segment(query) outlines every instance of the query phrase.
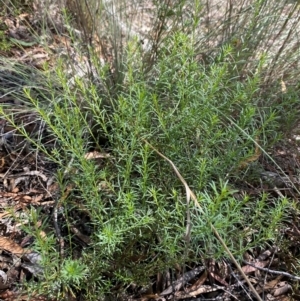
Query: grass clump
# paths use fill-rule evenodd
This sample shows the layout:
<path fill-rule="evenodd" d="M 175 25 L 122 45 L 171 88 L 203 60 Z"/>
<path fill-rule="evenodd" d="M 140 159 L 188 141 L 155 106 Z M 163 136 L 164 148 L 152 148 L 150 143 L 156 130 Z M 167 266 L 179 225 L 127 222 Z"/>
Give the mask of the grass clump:
<path fill-rule="evenodd" d="M 266 194 L 254 199 L 237 191 L 237 180 L 250 175 L 252 169 L 260 169 L 258 158 L 262 150 L 270 147 L 281 138 L 284 116 L 288 121 L 284 124 L 293 125 L 296 116 L 286 111 L 296 106 L 294 91 L 280 94 L 274 87 L 273 94 L 263 87 L 272 74 L 267 67 L 271 60 L 276 67 L 282 52 L 273 57 L 250 37 L 246 24 L 249 19 L 251 30 L 260 33 L 255 24 L 263 29 L 262 9 L 269 6 L 271 1 L 256 1 L 250 12 L 251 18 L 247 18 L 244 2 L 238 14 L 242 16 L 237 23 L 230 10 L 220 34 L 209 30 L 204 40 L 198 38 L 198 25 L 206 7 L 197 2 L 193 24 L 186 23 L 184 5 L 189 8 L 190 2 L 185 2 L 169 10 L 167 6 L 159 6 L 160 16 L 155 28 L 157 34 L 150 49 L 143 49 L 139 39 L 129 35 L 124 43 L 114 30 L 112 73 L 108 63 L 101 65 L 95 52 L 88 48 L 91 78 L 75 74 L 71 81 L 65 71 L 66 65 L 58 63 L 54 71 L 49 72 L 39 98 L 32 94 L 32 84 L 23 89 L 31 107 L 45 124 L 55 142 L 51 148 L 45 146 L 42 141 L 32 140 L 36 148 L 58 165 L 57 179 L 62 192 L 55 205 L 56 214 L 67 223 L 61 228 L 66 246 L 65 254 L 55 253 L 57 247 L 53 238 L 46 247 L 43 240 L 38 239 L 39 231 L 27 230 L 36 237 L 36 248 L 48 261 L 43 262 L 45 273 L 40 285 L 40 291 L 59 296 L 81 292 L 89 300 L 121 295 L 128 284 L 149 285 L 152 276 L 178 264 L 185 265 L 211 258 L 218 259 L 228 255 L 213 234 L 210 223 L 216 228 L 233 254 L 240 259 L 245 250 L 277 240 L 276 232 L 280 223 L 286 218 L 289 204 L 286 198 L 276 199 Z M 188 202 L 184 188 L 168 163 L 157 156 L 146 140 L 174 163 L 199 200 L 201 209 Z M 71 230 L 74 226 L 82 227 L 91 241 L 79 250 Z M 207 46 L 208 38 L 214 36 L 220 42 L 199 60 L 199 51 Z M 95 150 L 103 156 L 100 160 L 87 159 L 87 153 Z M 186 235 L 189 218 L 191 222 L 190 235 Z M 13 124 L 15 118 L 2 111 Z M 60 87 L 53 86 L 53 74 Z M 234 27 L 243 20 L 245 27 Z M 26 136 L 26 131 L 20 127 L 21 132 Z M 271 87 L 279 82 L 277 77 Z M 85 226 L 80 225 L 83 217 Z"/>

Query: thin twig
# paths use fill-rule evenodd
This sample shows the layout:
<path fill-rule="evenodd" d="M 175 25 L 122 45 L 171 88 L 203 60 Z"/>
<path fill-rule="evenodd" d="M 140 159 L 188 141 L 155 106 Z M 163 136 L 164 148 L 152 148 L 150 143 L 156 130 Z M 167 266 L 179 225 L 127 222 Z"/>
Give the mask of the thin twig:
<path fill-rule="evenodd" d="M 259 270 L 267 272 L 272 274 L 281 275 L 291 278 L 291 279 L 300 280 L 300 277 L 296 276 L 293 275 L 286 272 L 280 271 L 272 270 L 268 268 L 259 267 L 254 264 L 248 262 L 243 260 L 243 264 L 244 263 L 253 267 Z"/>
<path fill-rule="evenodd" d="M 57 238 L 57 239 L 59 243 L 59 248 L 60 260 L 62 263 L 62 261 L 64 257 L 64 240 L 61 234 L 60 227 L 59 229 L 58 222 L 58 203 L 59 199 L 57 198 L 55 202 L 54 210 L 53 215 L 53 222 Z"/>
<path fill-rule="evenodd" d="M 219 234 L 217 230 L 209 220 L 208 222 L 212 230 L 219 241 L 222 245 L 233 262 L 249 286 L 249 287 L 255 296 L 259 301 L 263 301 L 254 287 L 244 272 L 239 264 L 236 260 L 224 241 Z M 196 206 L 202 210 L 202 208 L 199 203 L 195 195 L 179 172 L 177 168 L 173 162 L 161 153 L 146 140 L 144 138 L 143 141 L 149 145 L 156 153 L 164 159 L 169 162 L 176 174 L 185 187 L 187 195 L 187 200 L 191 197 L 193 200 Z"/>

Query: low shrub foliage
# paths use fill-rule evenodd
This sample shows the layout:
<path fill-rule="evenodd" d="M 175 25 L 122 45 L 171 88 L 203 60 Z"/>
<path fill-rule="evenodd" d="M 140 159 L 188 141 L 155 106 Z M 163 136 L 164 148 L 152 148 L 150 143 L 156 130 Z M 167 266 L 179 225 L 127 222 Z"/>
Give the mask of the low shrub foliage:
<path fill-rule="evenodd" d="M 113 81 L 108 81 L 108 65 L 99 63 L 97 55 L 90 49 L 96 81 L 74 75 L 72 84 L 64 63 L 59 61 L 55 69 L 44 73 L 44 82 L 47 92 L 40 91 L 43 95 L 42 99 L 33 97 L 30 86 L 23 90 L 31 107 L 45 124 L 55 141 L 55 146 L 49 150 L 40 141 L 31 140 L 33 147 L 42 151 L 59 166 L 56 176 L 63 194 L 58 201 L 63 208 L 66 225 L 68 248 L 64 260 L 57 255 L 54 236 L 41 239 L 34 228 L 26 228 L 35 238 L 36 249 L 42 254 L 45 273 L 39 290 L 61 296 L 81 290 L 89 300 L 98 300 L 110 294 L 118 295 L 127 284 L 147 285 L 153 275 L 176 265 L 199 262 L 209 258 L 220 259 L 228 255 L 213 234 L 209 222 L 214 225 L 233 254 L 239 259 L 247 249 L 277 240 L 277 229 L 286 217 L 290 204 L 286 198 L 276 198 L 266 194 L 254 199 L 245 194 L 239 193 L 237 181 L 246 178 L 261 168 L 257 156 L 280 140 L 284 126 L 292 127 L 295 121 L 295 90 L 281 92 L 278 77 L 266 88 L 266 78 L 270 73 L 269 64 L 272 59 L 267 51 L 260 51 L 255 36 L 250 35 L 247 28 L 242 34 L 240 29 L 230 35 L 228 31 L 235 21 L 228 17 L 226 25 L 219 33 L 209 32 L 209 37 L 217 39 L 223 32 L 223 42 L 208 53 L 205 61 L 199 59 L 200 41 L 196 37 L 200 16 L 193 19 L 193 24 L 175 22 L 181 14 L 165 14 L 165 23 L 173 15 L 172 30 L 165 31 L 155 42 L 156 48 L 148 52 L 144 50 L 138 38 L 130 36 L 115 49 Z M 70 231 L 74 218 L 74 211 L 84 216 L 92 239 L 78 254 Z M 186 191 L 169 164 L 156 154 L 147 141 L 173 162 L 198 198 L 201 208 L 196 208 L 192 202 L 187 204 Z M 262 32 L 265 26 L 260 17 L 263 9 L 270 9 L 271 1 L 251 1 L 255 4 L 252 11 L 243 11 L 243 18 L 250 17 L 252 24 L 259 19 Z M 99 160 L 88 160 L 85 155 L 92 150 L 111 155 Z M 191 215 L 191 231 L 189 243 L 185 239 L 187 212 Z M 63 193 L 68 185 L 72 185 L 72 191 L 65 199 Z M 195 12 L 203 13 L 204 7 L 196 1 Z M 236 36 L 237 31 L 244 39 L 242 47 Z M 2 111 L 14 124 L 14 117 Z M 53 87 L 54 77 L 60 88 Z M 201 47 L 208 46 L 205 38 Z M 166 6 L 159 8 L 166 13 Z"/>

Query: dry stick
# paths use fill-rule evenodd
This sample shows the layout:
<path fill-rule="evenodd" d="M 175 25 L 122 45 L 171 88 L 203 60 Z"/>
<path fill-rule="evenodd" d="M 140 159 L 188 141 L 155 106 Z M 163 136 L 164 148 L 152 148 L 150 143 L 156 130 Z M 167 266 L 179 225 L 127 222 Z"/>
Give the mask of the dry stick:
<path fill-rule="evenodd" d="M 291 279 L 300 280 L 300 277 L 296 276 L 286 272 L 280 271 L 272 270 L 268 268 L 265 268 L 257 266 L 255 264 L 248 262 L 244 260 L 243 261 L 244 263 L 257 269 L 263 271 L 267 272 L 271 274 L 281 275 L 291 278 Z"/>
<path fill-rule="evenodd" d="M 239 264 L 236 260 L 224 241 L 219 234 L 217 230 L 210 221 L 209 224 L 215 235 L 226 251 L 242 276 L 249 286 L 251 290 L 255 296 L 259 301 L 263 301 L 254 287 L 244 272 Z M 191 189 L 189 187 L 187 183 L 181 175 L 177 168 L 172 161 L 165 156 L 161 153 L 145 139 L 141 139 L 150 146 L 156 153 L 164 159 L 169 162 L 176 174 L 185 187 L 187 195 L 187 199 L 192 198 L 196 206 L 202 210 L 202 208 L 199 203 L 195 195 Z"/>

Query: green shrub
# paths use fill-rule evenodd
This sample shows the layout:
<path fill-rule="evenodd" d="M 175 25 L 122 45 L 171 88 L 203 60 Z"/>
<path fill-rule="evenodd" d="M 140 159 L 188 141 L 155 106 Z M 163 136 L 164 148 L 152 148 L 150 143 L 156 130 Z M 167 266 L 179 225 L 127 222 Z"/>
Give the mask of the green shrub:
<path fill-rule="evenodd" d="M 178 22 L 182 5 L 177 5 L 178 13 L 166 13 L 166 7 L 160 7 L 165 13 L 166 23 L 173 20 L 172 30 L 167 30 L 155 41 L 156 49 L 149 52 L 143 50 L 138 39 L 129 36 L 123 45 L 116 37 L 114 62 L 115 72 L 111 77 L 118 80 L 108 81 L 108 65 L 101 66 L 96 55 L 90 50 L 91 60 L 97 76 L 97 82 L 74 75 L 72 84 L 63 64 L 58 64 L 54 73 L 55 80 L 62 86 L 58 89 L 53 87 L 53 71 L 48 73 L 42 100 L 32 96 L 30 86 L 24 91 L 38 116 L 45 122 L 51 134 L 56 140 L 55 148 L 48 149 L 39 141 L 32 141 L 36 147 L 58 164 L 57 179 L 61 187 L 62 195 L 67 185 L 72 185 L 72 191 L 68 198 L 61 197 L 59 201 L 64 210 L 62 217 L 66 220 L 66 230 L 69 234 L 68 246 L 66 259 L 50 256 L 56 244 L 51 240 L 51 248 L 43 246 L 43 241 L 36 238 L 36 248 L 53 258 L 51 264 L 45 261 L 44 268 L 54 272 L 46 274 L 40 285 L 41 290 L 54 294 L 73 293 L 80 289 L 89 300 L 98 300 L 107 295 L 119 295 L 127 284 L 148 285 L 151 276 L 175 265 L 196 262 L 212 257 L 218 259 L 228 255 L 213 234 L 210 223 L 217 229 L 231 251 L 239 259 L 245 250 L 277 239 L 275 234 L 279 224 L 284 220 L 289 204 L 285 198 L 276 200 L 265 194 L 255 199 L 237 192 L 235 184 L 237 179 L 248 176 L 252 168 L 260 168 L 257 159 L 257 143 L 264 151 L 281 138 L 284 116 L 291 127 L 296 117 L 292 110 L 296 107 L 295 94 L 287 93 L 278 101 L 278 90 L 268 94 L 264 86 L 270 61 L 269 52 L 264 52 L 252 41 L 248 29 L 241 33 L 245 42 L 242 49 L 236 49 L 235 34 L 227 36 L 231 19 L 227 20 L 223 43 L 212 49 L 205 62 L 198 59 L 200 40 L 196 40 L 199 17 L 195 17 L 192 24 Z M 91 243 L 80 251 L 82 263 L 78 263 L 70 228 L 75 223 L 74 212 L 88 218 L 87 226 L 91 232 Z M 156 154 L 145 141 L 150 143 L 173 162 L 198 198 L 201 209 L 187 202 L 184 188 L 169 164 Z M 253 31 L 255 22 L 262 21 L 260 11 L 270 2 L 254 0 L 255 4 L 249 13 Z M 111 155 L 98 161 L 85 159 L 86 152 L 93 150 Z M 189 211 L 192 227 L 189 241 L 186 240 L 187 216 Z M 195 12 L 203 13 L 203 7 L 199 2 Z M 33 235 L 38 236 L 38 232 L 28 229 Z M 183 31 L 178 24 L 186 24 Z M 258 23 L 262 30 L 264 23 Z"/>
<path fill-rule="evenodd" d="M 137 42 L 131 41 L 128 47 L 128 61 L 124 63 L 124 83 L 113 105 L 113 110 L 102 105 L 102 101 L 93 85 L 86 87 L 79 78 L 76 83 L 76 92 L 68 87 L 68 82 L 59 68 L 57 74 L 63 87 L 63 94 L 50 100 L 50 109 L 31 98 L 31 102 L 57 139 L 59 147 L 48 155 L 61 165 L 59 180 L 62 186 L 67 177 L 74 185 L 72 196 L 64 201 L 67 215 L 77 208 L 89 217 L 92 230 L 92 242 L 83 252 L 84 264 L 89 267 L 88 280 L 78 284 L 90 298 L 112 292 L 117 283 L 124 285 L 134 282 L 140 285 L 149 283 L 149 276 L 180 263 L 195 261 L 208 257 L 220 258 L 227 255 L 215 238 L 209 225 L 210 221 L 216 227 L 232 252 L 239 258 L 246 249 L 274 239 L 274 233 L 288 206 L 286 199 L 276 200 L 276 210 L 270 210 L 271 200 L 265 195 L 255 200 L 245 196 L 235 197 L 234 179 L 244 173 L 239 164 L 255 154 L 255 141 L 258 137 L 262 147 L 270 146 L 270 142 L 277 139 L 279 110 L 275 102 L 266 108 L 260 104 L 259 88 L 260 80 L 260 66 L 264 63 L 263 58 L 257 62 L 257 72 L 242 81 L 233 78 L 230 69 L 231 63 L 227 59 L 231 54 L 231 46 L 222 48 L 216 62 L 207 67 L 196 62 L 192 44 L 184 33 L 176 33 L 168 39 L 168 51 L 158 59 L 152 74 L 145 76 L 142 67 L 130 59 Z M 189 244 L 185 240 L 187 209 L 185 190 L 168 163 L 163 161 L 143 140 L 148 141 L 174 162 L 187 182 L 199 198 L 202 210 L 190 204 L 192 229 Z M 107 139 L 106 146 L 101 151 L 109 152 L 110 158 L 103 159 L 99 166 L 92 160 L 85 159 L 85 155 L 97 133 L 88 126 L 91 115 L 97 130 Z M 83 104 L 78 104 L 78 93 L 88 96 Z M 263 223 L 263 220 L 274 220 L 274 223 Z"/>

